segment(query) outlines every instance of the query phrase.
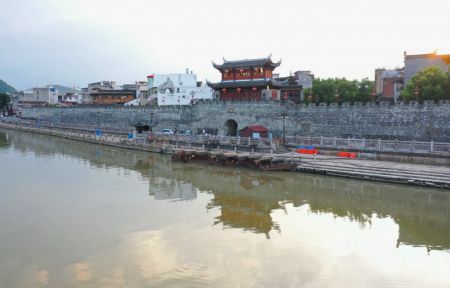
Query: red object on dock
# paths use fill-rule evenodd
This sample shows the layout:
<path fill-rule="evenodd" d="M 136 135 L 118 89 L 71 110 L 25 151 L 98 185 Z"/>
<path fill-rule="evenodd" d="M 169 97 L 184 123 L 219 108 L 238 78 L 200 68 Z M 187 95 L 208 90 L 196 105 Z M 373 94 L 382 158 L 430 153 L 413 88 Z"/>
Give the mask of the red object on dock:
<path fill-rule="evenodd" d="M 341 151 L 337 153 L 337 156 L 340 157 L 352 158 L 356 158 L 356 153 L 352 152 L 347 152 Z"/>
<path fill-rule="evenodd" d="M 296 152 L 300 154 L 318 154 L 318 150 L 316 149 L 297 149 Z"/>

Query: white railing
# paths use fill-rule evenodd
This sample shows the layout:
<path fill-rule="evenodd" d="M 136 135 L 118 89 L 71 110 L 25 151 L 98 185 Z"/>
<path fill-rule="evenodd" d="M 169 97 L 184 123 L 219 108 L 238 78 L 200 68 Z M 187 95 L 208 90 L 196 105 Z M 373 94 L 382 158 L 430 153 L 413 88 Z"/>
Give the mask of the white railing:
<path fill-rule="evenodd" d="M 401 141 L 393 140 L 371 139 L 337 138 L 315 137 L 293 136 L 286 136 L 286 144 L 290 146 L 307 145 L 315 146 L 319 148 L 351 149 L 366 151 L 383 151 L 409 153 L 421 153 L 446 154 L 450 154 L 450 143 L 444 143 L 431 141 L 427 142 L 415 141 Z"/>
<path fill-rule="evenodd" d="M 211 135 L 193 135 L 171 134 L 170 135 L 158 132 L 152 134 L 156 140 L 165 141 L 187 143 L 202 145 L 233 146 L 244 146 L 258 148 L 275 148 L 273 144 L 272 139 L 264 138 L 258 138 L 242 137 Z"/>

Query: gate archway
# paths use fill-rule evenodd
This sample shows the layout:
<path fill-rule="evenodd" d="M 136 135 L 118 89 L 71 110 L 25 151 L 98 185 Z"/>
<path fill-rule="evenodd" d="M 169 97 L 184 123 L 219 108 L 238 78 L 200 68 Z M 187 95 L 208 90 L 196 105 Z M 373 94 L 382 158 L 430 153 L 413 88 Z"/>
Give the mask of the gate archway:
<path fill-rule="evenodd" d="M 230 119 L 226 121 L 224 125 L 224 135 L 227 136 L 237 136 L 238 132 L 238 124 L 235 120 L 231 119 Z"/>

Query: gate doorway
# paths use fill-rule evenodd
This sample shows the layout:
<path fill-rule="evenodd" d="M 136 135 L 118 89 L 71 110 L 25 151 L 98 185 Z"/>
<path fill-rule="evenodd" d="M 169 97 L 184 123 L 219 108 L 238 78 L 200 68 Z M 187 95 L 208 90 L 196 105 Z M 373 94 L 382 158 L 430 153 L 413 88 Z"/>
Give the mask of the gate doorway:
<path fill-rule="evenodd" d="M 231 119 L 230 119 L 226 121 L 224 125 L 224 135 L 227 136 L 233 136 L 233 137 L 237 136 L 238 128 L 238 124 L 235 120 Z"/>

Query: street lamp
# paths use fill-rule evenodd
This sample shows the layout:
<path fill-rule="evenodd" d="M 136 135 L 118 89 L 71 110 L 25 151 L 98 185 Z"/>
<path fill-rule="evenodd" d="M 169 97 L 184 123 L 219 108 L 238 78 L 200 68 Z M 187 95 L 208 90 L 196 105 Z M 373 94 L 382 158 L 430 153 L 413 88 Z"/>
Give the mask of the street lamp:
<path fill-rule="evenodd" d="M 98 110 L 96 114 L 97 114 L 97 129 L 101 128 L 100 127 L 100 123 L 99 118 L 100 113 Z"/>
<path fill-rule="evenodd" d="M 153 119 L 154 113 L 152 110 L 150 113 L 150 131 L 153 131 L 153 125 L 154 127 Z"/>

